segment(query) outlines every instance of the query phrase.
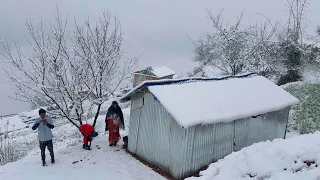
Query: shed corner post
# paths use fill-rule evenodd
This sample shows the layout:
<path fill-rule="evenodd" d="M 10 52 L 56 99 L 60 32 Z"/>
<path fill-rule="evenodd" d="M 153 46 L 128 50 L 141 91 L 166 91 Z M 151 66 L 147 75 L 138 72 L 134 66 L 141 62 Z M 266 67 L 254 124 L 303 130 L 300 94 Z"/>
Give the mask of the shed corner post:
<path fill-rule="evenodd" d="M 289 121 L 289 115 L 291 107 L 290 105 L 288 108 L 287 106 L 287 111 L 286 112 L 287 116 L 285 117 L 287 117 L 285 130 L 284 135 L 284 139 L 286 139 L 287 130 Z"/>

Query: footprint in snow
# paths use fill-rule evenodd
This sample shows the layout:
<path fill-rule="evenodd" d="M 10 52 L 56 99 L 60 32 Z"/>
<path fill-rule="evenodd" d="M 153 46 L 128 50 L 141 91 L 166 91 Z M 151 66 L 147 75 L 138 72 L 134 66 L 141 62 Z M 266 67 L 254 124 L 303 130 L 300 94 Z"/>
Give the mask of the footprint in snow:
<path fill-rule="evenodd" d="M 72 164 L 75 164 L 79 162 L 80 161 L 73 161 Z"/>

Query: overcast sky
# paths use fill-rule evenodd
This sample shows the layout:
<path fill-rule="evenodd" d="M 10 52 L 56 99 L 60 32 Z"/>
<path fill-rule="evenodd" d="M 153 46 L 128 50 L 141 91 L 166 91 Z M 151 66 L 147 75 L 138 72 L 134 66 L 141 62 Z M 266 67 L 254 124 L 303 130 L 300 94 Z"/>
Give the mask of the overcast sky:
<path fill-rule="evenodd" d="M 224 9 L 224 18 L 230 22 L 234 21 L 237 15 L 244 11 L 244 24 L 261 20 L 262 17 L 254 14 L 261 13 L 267 16 L 273 20 L 280 19 L 285 20 L 287 16 L 286 8 L 285 4 L 286 0 L 180 0 L 85 0 L 61 0 L 57 1 L 53 0 L 0 0 L 0 39 L 10 42 L 16 40 L 21 44 L 23 49 L 28 50 L 24 37 L 26 34 L 26 29 L 24 25 L 26 19 L 30 19 L 37 23 L 41 18 L 46 21 L 51 21 L 58 5 L 62 15 L 67 15 L 71 20 L 75 18 L 79 21 L 89 16 L 91 19 L 95 19 L 102 10 L 108 8 L 112 13 L 117 15 L 120 19 L 124 35 L 124 49 L 139 54 L 144 53 L 141 57 L 137 68 L 142 68 L 151 65 L 165 65 L 172 69 L 178 73 L 184 73 L 192 70 L 194 65 L 191 61 L 193 54 L 193 47 L 188 37 L 195 40 L 205 33 L 211 30 L 210 22 L 207 18 L 206 9 L 210 9 L 214 15 Z M 8 68 L 8 64 L 4 63 L 6 59 L 0 58 L 0 115 L 19 112 L 26 110 L 30 107 L 29 104 L 9 99 L 8 95 L 13 95 L 13 91 L 12 87 L 8 86 L 9 82 L 3 71 L 3 68 Z M 320 24 L 320 0 L 310 0 L 309 25 L 310 32 L 318 24 Z M 4 51 L 1 47 L 0 51 Z"/>

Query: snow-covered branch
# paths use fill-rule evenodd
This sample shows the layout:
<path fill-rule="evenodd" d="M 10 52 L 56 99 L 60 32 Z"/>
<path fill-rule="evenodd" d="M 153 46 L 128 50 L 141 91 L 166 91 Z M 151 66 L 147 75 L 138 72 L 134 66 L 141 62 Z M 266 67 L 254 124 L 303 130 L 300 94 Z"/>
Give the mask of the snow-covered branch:
<path fill-rule="evenodd" d="M 198 41 L 194 42 L 195 48 L 195 54 L 194 61 L 200 62 L 201 66 L 211 66 L 227 74 L 233 75 L 247 71 L 253 71 L 259 73 L 268 66 L 273 66 L 269 58 L 265 59 L 257 54 L 264 54 L 266 57 L 270 49 L 265 47 L 269 45 L 269 41 L 272 41 L 279 24 L 277 21 L 274 25 L 267 17 L 264 24 L 245 27 L 242 26 L 243 16 L 242 12 L 233 25 L 229 26 L 228 22 L 224 21 L 222 14 L 222 11 L 215 16 L 212 15 L 210 11 L 208 11 L 210 21 L 212 22 L 213 32 L 206 34 L 205 38 L 201 39 Z M 257 61 L 265 61 L 263 62 L 256 63 Z"/>
<path fill-rule="evenodd" d="M 42 21 L 36 25 L 30 21 L 27 21 L 26 26 L 30 36 L 28 42 L 32 50 L 26 54 L 21 51 L 18 43 L 15 44 L 16 54 L 12 52 L 7 43 L 1 42 L 5 52 L 3 56 L 12 63 L 12 69 L 6 71 L 12 83 L 16 88 L 17 99 L 26 100 L 32 102 L 38 106 L 44 106 L 51 107 L 50 113 L 60 117 L 64 117 L 71 123 L 78 127 L 77 121 L 81 124 L 84 117 L 84 113 L 85 106 L 97 105 L 98 109 L 95 115 L 95 123 L 99 114 L 101 105 L 111 97 L 113 93 L 128 76 L 137 62 L 137 58 L 128 58 L 128 60 L 122 60 L 125 58 L 122 49 L 123 38 L 120 23 L 117 17 L 111 15 L 108 11 L 104 11 L 96 23 L 92 23 L 89 19 L 80 24 L 75 21 L 74 25 L 75 29 L 71 37 L 67 36 L 68 21 L 62 17 L 58 10 L 54 22 L 48 26 Z"/>

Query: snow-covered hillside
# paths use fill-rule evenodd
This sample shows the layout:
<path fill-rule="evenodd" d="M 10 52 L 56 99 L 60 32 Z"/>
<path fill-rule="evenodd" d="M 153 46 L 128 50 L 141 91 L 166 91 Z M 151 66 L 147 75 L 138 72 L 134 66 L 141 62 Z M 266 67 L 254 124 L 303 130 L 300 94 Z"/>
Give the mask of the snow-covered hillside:
<path fill-rule="evenodd" d="M 227 180 L 231 179 L 236 180 L 312 180 L 320 180 L 320 132 L 315 132 L 317 133 L 297 136 L 285 140 L 281 139 L 277 139 L 272 142 L 268 141 L 254 144 L 251 146 L 244 148 L 240 152 L 235 152 L 229 155 L 215 163 L 211 164 L 207 170 L 200 172 L 201 177 L 186 178 L 189 180 Z"/>
<path fill-rule="evenodd" d="M 38 109 L 34 109 L 36 110 L 28 111 L 9 116 L 0 118 L 0 135 L 8 131 L 8 137 L 10 137 L 11 145 L 16 152 L 16 159 L 26 156 L 30 151 L 34 149 L 38 149 L 37 131 L 33 131 L 31 128 L 33 123 L 35 119 L 39 117 L 38 113 Z M 67 145 L 77 143 L 82 136 L 78 130 L 65 119 L 54 119 L 54 123 L 56 128 L 53 130 L 54 140 L 54 145 L 58 148 L 63 148 Z M 100 115 L 98 118 L 96 128 L 97 131 L 103 133 L 104 131 L 105 123 L 104 121 L 107 110 L 113 100 L 112 99 L 103 104 L 100 111 Z M 121 132 L 122 135 L 127 135 L 129 123 L 130 106 L 129 102 L 120 104 L 124 115 L 126 130 Z M 93 123 L 93 117 L 83 122 L 84 123 Z M 93 113 L 95 110 L 93 107 Z"/>
<path fill-rule="evenodd" d="M 24 180 L 33 179 L 73 179 L 77 180 L 98 179 L 105 179 L 116 180 L 120 179 L 129 180 L 143 179 L 147 180 L 152 179 L 165 179 L 155 172 L 132 157 L 121 148 L 123 143 L 121 140 L 118 147 L 108 147 L 108 134 L 105 134 L 104 129 L 105 125 L 104 120 L 107 109 L 111 104 L 111 100 L 102 105 L 101 114 L 98 118 L 96 126 L 96 130 L 100 135 L 94 139 L 91 151 L 82 150 L 82 136 L 76 128 L 65 120 L 61 119 L 56 119 L 53 131 L 54 137 L 53 141 L 56 160 L 56 164 L 47 166 L 42 168 L 39 148 L 36 131 L 31 131 L 31 125 L 34 119 L 38 117 L 38 109 L 29 112 L 25 112 L 0 119 L 0 125 L 4 126 L 9 122 L 8 130 L 11 131 L 7 136 L 12 137 L 12 145 L 17 152 L 18 158 L 24 157 L 15 162 L 0 166 L 0 179 Z M 128 130 L 129 123 L 130 103 L 120 104 L 124 114 L 125 124 Z M 128 132 L 127 130 L 120 133 L 122 136 L 126 135 Z M 92 123 L 92 118 L 86 122 Z M 47 160 L 50 157 L 47 150 Z"/>
<path fill-rule="evenodd" d="M 118 147 L 114 147 L 110 148 L 108 145 L 108 136 L 100 133 L 99 138 L 94 139 L 91 151 L 82 150 L 82 143 L 80 142 L 74 144 L 68 145 L 64 148 L 56 150 L 58 148 L 54 147 L 55 151 L 56 162 L 53 166 L 49 163 L 47 167 L 42 167 L 40 158 L 40 154 L 38 150 L 31 153 L 26 157 L 16 162 L 7 164 L 3 166 L 0 166 L 0 179 L 3 180 L 7 179 L 14 180 L 31 180 L 35 179 L 56 180 L 64 179 L 73 180 L 87 180 L 92 179 L 97 180 L 101 179 L 116 180 L 159 180 L 166 179 L 132 157 L 123 150 Z M 49 153 L 45 157 L 50 158 Z"/>

